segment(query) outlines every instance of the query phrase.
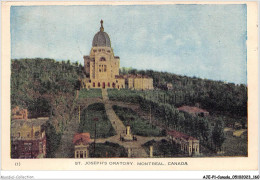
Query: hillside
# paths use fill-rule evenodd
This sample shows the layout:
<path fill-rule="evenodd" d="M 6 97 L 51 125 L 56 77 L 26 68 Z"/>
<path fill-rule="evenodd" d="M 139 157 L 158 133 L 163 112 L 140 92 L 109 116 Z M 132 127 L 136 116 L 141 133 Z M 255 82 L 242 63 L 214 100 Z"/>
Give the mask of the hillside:
<path fill-rule="evenodd" d="M 144 71 L 140 70 L 131 69 L 119 72 L 122 74 L 142 74 L 152 77 L 155 90 L 151 91 L 136 91 L 125 89 L 119 90 L 109 90 L 108 92 L 110 101 L 130 102 L 140 105 L 141 109 L 146 113 L 152 112 L 159 126 L 163 128 L 171 128 L 176 129 L 200 139 L 203 145 L 211 149 L 220 148 L 224 141 L 223 128 L 230 125 L 234 126 L 237 122 L 245 126 L 247 122 L 247 87 L 244 85 L 235 85 L 235 84 L 189 77 L 163 72 L 158 72 L 150 70 Z M 38 59 L 26 59 L 12 60 L 11 67 L 11 107 L 18 106 L 28 109 L 29 117 L 46 116 L 50 117 L 50 121 L 48 125 L 47 135 L 49 146 L 48 153 L 48 157 L 53 157 L 59 146 L 61 135 L 68 130 L 72 120 L 78 112 L 78 108 L 76 98 L 76 89 L 79 89 L 79 79 L 84 77 L 84 68 L 77 63 L 70 63 L 70 61 L 56 61 L 52 59 Z M 182 114 L 177 111 L 177 107 L 183 105 L 198 105 L 210 112 L 211 116 L 209 118 L 193 117 L 188 114 Z M 90 91 L 80 91 L 79 96 L 81 98 L 88 97 Z M 136 117 L 136 123 L 141 119 L 133 112 L 130 117 Z M 166 87 L 167 83 L 171 83 L 170 89 Z M 151 128 L 157 128 L 153 124 Z M 211 145 L 213 141 L 215 146 Z M 217 141 L 221 138 L 221 142 Z"/>
<path fill-rule="evenodd" d="M 76 63 L 72 64 L 68 61 L 58 62 L 52 59 L 38 59 L 26 59 L 12 60 L 11 67 L 11 103 L 12 107 L 17 105 L 22 107 L 27 108 L 30 113 L 29 116 L 49 116 L 50 110 L 52 108 L 53 98 L 56 98 L 57 95 L 62 96 L 66 94 L 70 95 L 74 95 L 75 86 L 79 76 L 82 74 L 82 67 Z"/>
<path fill-rule="evenodd" d="M 75 91 L 78 86 L 77 81 L 79 78 L 84 76 L 83 67 L 77 63 L 70 63 L 70 61 L 56 61 L 52 59 L 43 59 L 38 58 L 34 59 L 26 59 L 12 60 L 11 67 L 11 103 L 12 107 L 18 105 L 27 108 L 31 112 L 30 116 L 47 116 L 54 115 L 55 111 L 55 107 L 62 108 L 62 105 L 56 105 L 62 102 L 64 105 L 69 103 L 64 101 L 64 97 L 68 101 L 72 102 Z M 193 105 L 198 104 L 209 111 L 213 114 L 223 114 L 235 117 L 247 117 L 247 88 L 244 84 L 239 85 L 217 81 L 208 80 L 183 76 L 165 72 L 158 72 L 151 70 L 124 69 L 119 73 L 124 74 L 140 74 L 147 75 L 153 78 L 154 88 L 160 93 L 164 94 L 165 97 L 161 97 L 161 101 L 166 101 L 176 107 L 183 105 Z M 166 84 L 171 82 L 172 86 L 171 90 L 166 90 Z M 63 108 L 67 109 L 68 105 Z"/>
<path fill-rule="evenodd" d="M 247 117 L 247 86 L 243 84 L 238 85 L 233 83 L 228 83 L 192 77 L 183 76 L 170 73 L 166 72 L 159 72 L 151 70 L 140 70 L 125 68 L 121 68 L 120 74 L 140 74 L 149 76 L 153 78 L 153 84 L 155 89 L 166 90 L 167 88 L 167 83 L 172 84 L 172 88 L 166 92 L 171 100 L 173 98 L 178 100 L 171 103 L 176 106 L 187 105 L 193 105 L 198 104 L 212 113 L 223 113 L 235 117 Z"/>

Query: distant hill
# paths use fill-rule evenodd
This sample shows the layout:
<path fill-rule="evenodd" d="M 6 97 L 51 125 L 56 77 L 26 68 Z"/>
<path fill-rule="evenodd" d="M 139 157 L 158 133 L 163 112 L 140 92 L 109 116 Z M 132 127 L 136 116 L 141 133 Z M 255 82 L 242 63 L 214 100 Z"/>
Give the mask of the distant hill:
<path fill-rule="evenodd" d="M 167 84 L 171 83 L 172 87 L 168 90 L 168 94 L 172 94 L 172 96 L 178 96 L 182 100 L 176 105 L 179 106 L 186 104 L 193 105 L 198 104 L 202 107 L 213 112 L 223 113 L 228 114 L 233 116 L 246 117 L 247 115 L 247 86 L 243 84 L 238 85 L 233 83 L 226 83 L 221 81 L 217 81 L 198 78 L 194 77 L 190 77 L 178 75 L 171 73 L 165 72 L 161 72 L 150 70 L 140 70 L 129 68 L 121 68 L 120 71 L 121 74 L 140 74 L 149 76 L 153 78 L 153 84 L 155 89 L 167 90 Z"/>
<path fill-rule="evenodd" d="M 41 115 L 49 114 L 54 102 L 49 102 L 59 96 L 66 96 L 66 94 L 74 95 L 78 79 L 84 76 L 84 69 L 82 65 L 68 61 L 56 61 L 52 59 L 45 59 L 36 58 L 32 59 L 27 59 L 11 60 L 11 105 L 13 106 L 17 105 L 28 108 L 29 112 L 34 112 Z M 238 85 L 231 83 L 226 83 L 219 81 L 208 80 L 192 77 L 182 76 L 165 72 L 159 72 L 151 70 L 138 70 L 130 68 L 120 68 L 120 74 L 142 74 L 152 77 L 155 89 L 166 91 L 170 97 L 179 98 L 179 103 L 173 105 L 180 106 L 185 104 L 192 105 L 198 104 L 202 107 L 212 112 L 218 112 L 243 117 L 247 117 L 247 88 L 245 84 Z M 171 90 L 167 90 L 167 83 L 172 84 Z"/>

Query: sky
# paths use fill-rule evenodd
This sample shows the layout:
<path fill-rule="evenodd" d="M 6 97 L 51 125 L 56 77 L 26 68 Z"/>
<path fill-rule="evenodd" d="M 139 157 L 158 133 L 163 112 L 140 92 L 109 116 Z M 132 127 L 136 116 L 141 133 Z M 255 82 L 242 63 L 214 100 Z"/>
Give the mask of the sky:
<path fill-rule="evenodd" d="M 242 83 L 247 85 L 247 49 L 246 45 L 247 35 L 247 12 L 246 5 L 151 5 L 111 6 L 113 5 L 99 6 L 95 5 L 89 6 L 11 6 L 11 59 L 28 58 L 52 58 L 58 60 L 68 60 L 84 64 L 83 59 L 83 55 L 89 55 L 92 45 L 92 41 L 95 34 L 99 31 L 101 18 L 104 22 L 104 31 L 108 33 L 115 56 L 120 56 L 120 67 L 130 67 L 140 69 L 149 69 L 194 77 L 231 82 L 238 84 Z"/>

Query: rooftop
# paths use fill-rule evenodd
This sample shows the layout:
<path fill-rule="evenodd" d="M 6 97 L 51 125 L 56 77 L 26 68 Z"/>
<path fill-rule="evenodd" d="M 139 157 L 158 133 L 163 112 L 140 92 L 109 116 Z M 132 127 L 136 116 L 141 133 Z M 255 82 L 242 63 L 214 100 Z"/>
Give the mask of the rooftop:
<path fill-rule="evenodd" d="M 197 107 L 191 106 L 182 106 L 177 109 L 180 111 L 182 111 L 195 114 L 198 113 L 209 113 L 209 112 L 203 109 Z"/>
<path fill-rule="evenodd" d="M 73 143 L 74 145 L 78 145 L 82 143 L 82 144 L 86 145 L 91 143 L 92 142 L 90 138 L 90 134 L 88 133 L 77 133 L 79 134 L 75 134 L 73 139 Z"/>
<path fill-rule="evenodd" d="M 38 117 L 40 118 L 29 119 L 25 120 L 27 119 L 20 119 L 12 120 L 11 122 L 11 126 L 12 128 L 16 128 L 24 126 L 40 126 L 44 124 L 48 119 L 49 121 L 49 117 Z"/>
<path fill-rule="evenodd" d="M 177 138 L 188 140 L 199 140 L 193 137 L 178 131 L 172 130 L 170 131 L 167 132 L 169 135 L 174 137 Z"/>
<path fill-rule="evenodd" d="M 93 47 L 111 47 L 111 44 L 109 36 L 105 31 L 104 33 L 103 21 L 102 19 L 100 23 L 101 23 L 100 31 L 96 33 L 93 39 L 92 44 Z"/>
<path fill-rule="evenodd" d="M 146 75 L 136 74 L 137 75 L 129 74 L 128 75 L 124 75 L 125 78 L 148 78 L 152 79 L 152 78 Z"/>

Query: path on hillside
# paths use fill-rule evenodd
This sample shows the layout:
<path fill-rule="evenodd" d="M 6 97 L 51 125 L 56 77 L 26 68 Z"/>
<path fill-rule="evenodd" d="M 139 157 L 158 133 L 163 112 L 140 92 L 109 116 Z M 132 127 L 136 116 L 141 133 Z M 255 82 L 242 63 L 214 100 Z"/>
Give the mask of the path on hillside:
<path fill-rule="evenodd" d="M 118 135 L 123 134 L 126 130 L 126 128 L 122 122 L 118 117 L 114 111 L 112 107 L 112 105 L 109 100 L 107 91 L 106 89 L 102 89 L 102 93 L 103 101 L 108 118 L 111 122 L 111 123 L 117 134 Z"/>
<path fill-rule="evenodd" d="M 122 146 L 128 150 L 129 148 L 131 151 L 131 157 L 149 157 L 145 150 L 143 149 L 142 145 L 148 141 L 153 140 L 158 141 L 165 138 L 166 137 L 147 137 L 139 136 L 135 135 L 135 136 L 137 139 L 137 141 L 120 141 L 120 134 L 125 134 L 126 130 L 126 128 L 123 123 L 118 117 L 114 111 L 111 105 L 118 104 L 112 101 L 109 101 L 108 94 L 106 89 L 102 89 L 102 93 L 103 101 L 108 118 L 111 122 L 111 123 L 117 134 L 117 135 L 110 137 L 106 138 L 96 139 L 96 143 L 103 143 L 107 141 L 115 143 L 117 143 Z M 137 108 L 139 107 L 137 106 L 136 106 Z"/>

